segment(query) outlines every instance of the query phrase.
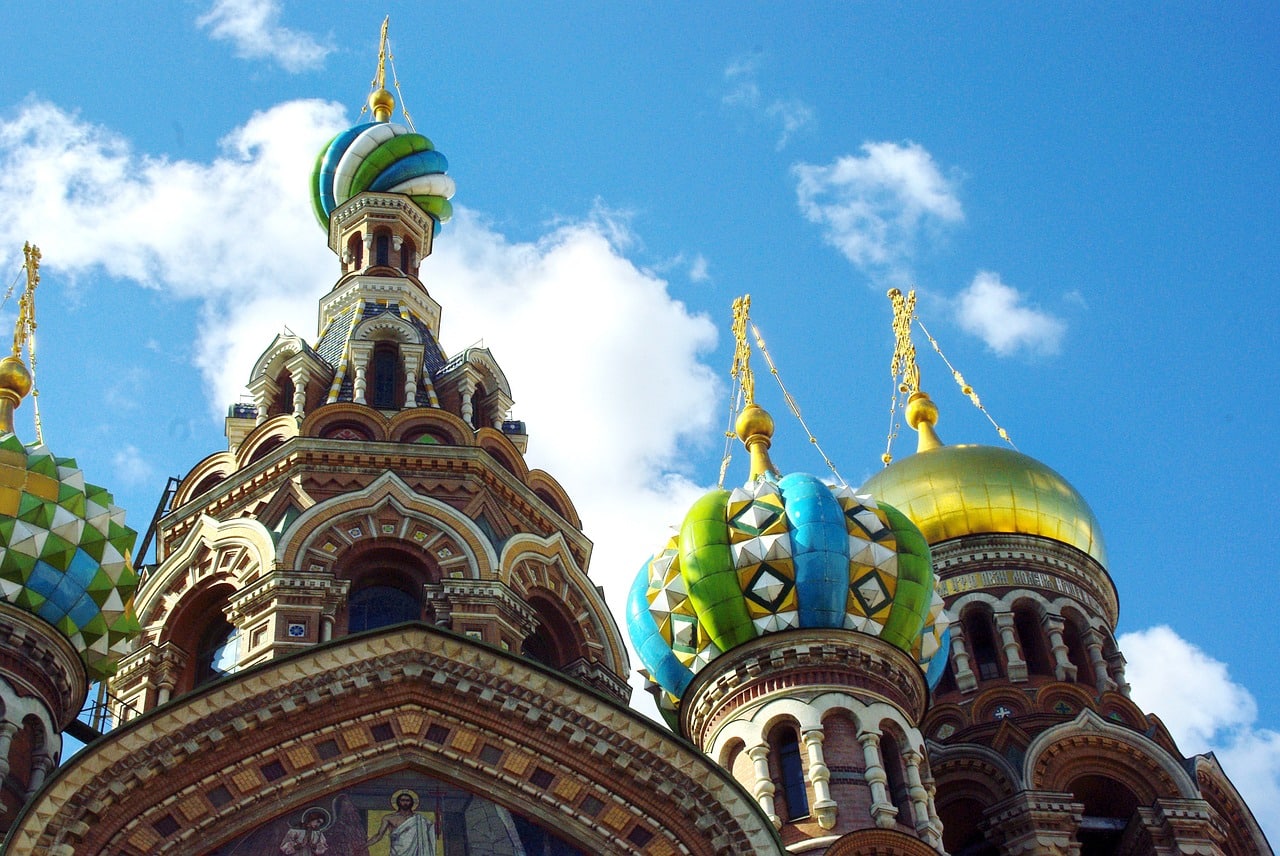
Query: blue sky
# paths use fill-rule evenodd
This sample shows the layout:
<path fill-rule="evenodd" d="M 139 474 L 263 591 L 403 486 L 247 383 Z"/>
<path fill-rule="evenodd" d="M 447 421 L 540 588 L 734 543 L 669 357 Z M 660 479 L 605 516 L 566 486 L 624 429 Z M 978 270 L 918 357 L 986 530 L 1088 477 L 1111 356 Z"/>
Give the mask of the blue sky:
<path fill-rule="evenodd" d="M 423 271 L 429 290 L 444 306 L 444 344 L 453 351 L 482 338 L 503 364 L 531 436 L 530 459 L 566 484 L 597 546 L 591 572 L 619 605 L 626 582 L 698 491 L 716 481 L 727 402 L 728 304 L 743 291 L 807 420 L 846 479 L 857 485 L 877 468 L 888 423 L 889 285 L 917 285 L 922 318 L 1021 449 L 1061 471 L 1091 503 L 1105 530 L 1135 698 L 1166 720 L 1187 752 L 1215 749 L 1271 834 L 1280 839 L 1280 690 L 1273 681 L 1277 472 L 1270 426 L 1277 413 L 1280 140 L 1280 10 L 1273 4 L 964 4 L 649 5 L 537 3 L 468 7 L 206 0 L 198 2 L 74 3 L 13 18 L 0 33 L 6 67 L 0 104 L 0 260 L 11 278 L 27 238 L 44 248 L 38 374 L 47 442 L 112 489 L 142 530 L 165 482 L 223 446 L 221 414 L 280 325 L 314 336 L 315 303 L 338 271 L 308 210 L 304 179 L 320 143 L 353 120 L 369 88 L 381 15 L 390 11 L 396 69 L 415 124 L 449 157 L 459 211 Z M 957 392 L 942 364 L 922 349 L 923 384 L 943 409 L 938 431 L 947 442 L 999 442 L 984 419 Z M 774 458 L 783 468 L 820 472 L 823 466 L 762 374 L 758 396 L 780 422 Z"/>

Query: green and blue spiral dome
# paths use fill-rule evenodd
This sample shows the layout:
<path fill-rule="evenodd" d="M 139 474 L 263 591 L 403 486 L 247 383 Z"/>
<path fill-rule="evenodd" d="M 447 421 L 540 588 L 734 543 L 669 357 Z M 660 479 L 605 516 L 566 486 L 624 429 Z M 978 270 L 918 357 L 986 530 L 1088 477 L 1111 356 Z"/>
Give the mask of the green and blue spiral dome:
<path fill-rule="evenodd" d="M 404 194 L 433 219 L 435 231 L 452 217 L 452 198 L 456 190 L 454 182 L 447 174 L 448 162 L 428 138 L 391 121 L 375 121 L 357 125 L 336 135 L 320 152 L 313 171 L 311 185 L 313 209 L 320 224 L 327 230 L 331 213 L 359 193 L 367 191 Z M 381 95 L 389 100 L 390 95 L 379 89 L 370 102 Z M 375 110 L 376 117 L 384 114 L 381 110 Z"/>
<path fill-rule="evenodd" d="M 941 677 L 949 647 L 948 620 L 935 585 L 928 544 L 914 524 L 894 508 L 843 486 L 831 486 L 811 474 L 798 473 L 778 477 L 769 466 L 738 489 L 714 489 L 696 502 L 685 517 L 678 534 L 643 564 L 630 590 L 626 617 L 629 634 L 649 677 L 663 689 L 667 712 L 674 708 L 696 674 L 718 656 L 763 635 L 798 628 L 826 628 L 873 634 L 916 658 L 932 688 Z"/>
<path fill-rule="evenodd" d="M 133 605 L 139 578 L 129 560 L 137 533 L 124 525 L 124 514 L 105 489 L 88 483 L 73 459 L 56 457 L 42 444 L 25 445 L 12 433 L 0 434 L 0 599 L 45 620 L 67 638 L 83 661 L 91 680 L 102 680 L 115 673 L 117 664 L 141 629 Z"/>

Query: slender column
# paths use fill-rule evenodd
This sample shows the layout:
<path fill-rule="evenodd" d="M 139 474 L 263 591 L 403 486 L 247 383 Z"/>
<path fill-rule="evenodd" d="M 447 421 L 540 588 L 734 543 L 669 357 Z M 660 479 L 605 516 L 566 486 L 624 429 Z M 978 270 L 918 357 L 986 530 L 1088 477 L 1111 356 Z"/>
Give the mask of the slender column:
<path fill-rule="evenodd" d="M 0 781 L 10 772 L 9 752 L 12 740 L 18 731 L 20 727 L 11 721 L 0 721 Z"/>
<path fill-rule="evenodd" d="M 971 667 L 971 661 L 962 627 L 958 621 L 951 625 L 951 656 L 958 688 L 963 692 L 969 692 L 977 688 L 977 681 Z"/>
<path fill-rule="evenodd" d="M 42 752 L 33 756 L 31 763 L 31 770 L 29 784 L 25 795 L 28 800 L 39 791 L 49 772 L 56 767 L 56 759 L 48 753 Z"/>
<path fill-rule="evenodd" d="M 921 754 L 913 749 L 904 752 L 903 757 L 909 794 L 912 804 L 914 819 L 913 825 L 918 835 L 932 847 L 937 847 L 941 842 L 934 830 L 929 807 L 929 794 L 922 781 L 920 774 Z"/>
<path fill-rule="evenodd" d="M 883 828 L 890 828 L 894 826 L 898 811 L 889 799 L 887 788 L 887 777 L 879 747 L 880 735 L 873 731 L 862 731 L 857 735 L 864 752 L 865 766 L 865 777 L 871 789 L 872 799 L 871 813 L 876 826 Z"/>
<path fill-rule="evenodd" d="M 830 773 L 825 763 L 822 746 L 825 734 L 820 728 L 805 730 L 801 736 L 808 754 L 809 766 L 809 779 L 814 788 L 815 801 L 812 808 L 822 829 L 830 829 L 834 827 L 837 813 L 837 803 L 831 798 L 830 785 Z"/>
<path fill-rule="evenodd" d="M 1015 682 L 1027 681 L 1028 670 L 1015 629 L 1014 617 L 1012 612 L 1002 612 L 995 615 L 996 625 L 1000 634 L 1007 665 L 1007 674 L 1010 681 Z"/>
<path fill-rule="evenodd" d="M 368 347 L 352 347 L 350 357 L 355 373 L 353 384 L 353 403 L 367 404 L 366 396 L 368 363 L 372 355 L 372 346 L 365 343 Z"/>
<path fill-rule="evenodd" d="M 780 817 L 776 813 L 776 808 L 774 798 L 776 788 L 771 778 L 768 764 L 769 748 L 767 744 L 759 744 L 747 750 L 749 756 L 753 763 L 755 777 L 755 781 L 752 792 L 762 809 L 776 828 L 780 828 L 782 824 Z"/>
<path fill-rule="evenodd" d="M 930 771 L 923 780 L 923 784 L 927 793 L 927 805 L 929 818 L 932 831 L 937 840 L 935 848 L 941 850 L 941 841 L 944 828 L 936 807 L 936 782 Z"/>
<path fill-rule="evenodd" d="M 335 619 L 332 614 L 324 613 L 320 617 L 320 623 L 319 634 L 321 642 L 329 642 L 333 637 L 333 630 Z"/>
<path fill-rule="evenodd" d="M 1126 697 L 1130 697 L 1130 686 L 1126 678 L 1125 672 L 1126 660 L 1121 652 L 1117 650 L 1107 656 L 1108 670 L 1119 691 Z"/>
<path fill-rule="evenodd" d="M 1048 635 L 1055 664 L 1055 676 L 1058 681 L 1068 682 L 1076 679 L 1076 666 L 1070 662 L 1068 649 L 1063 635 L 1065 627 L 1064 619 L 1060 616 L 1046 615 L 1043 621 L 1044 626 Z"/>
<path fill-rule="evenodd" d="M 1091 627 L 1084 636 L 1084 641 L 1088 658 L 1094 671 L 1095 685 L 1099 692 L 1116 689 L 1115 683 L 1110 677 L 1107 667 L 1107 663 L 1102 652 L 1102 635 L 1095 629 Z"/>
<path fill-rule="evenodd" d="M 472 397 L 475 391 L 474 381 L 464 377 L 459 384 L 459 391 L 461 398 L 461 418 L 469 425 L 475 424 L 472 421 L 473 412 L 472 401 Z"/>

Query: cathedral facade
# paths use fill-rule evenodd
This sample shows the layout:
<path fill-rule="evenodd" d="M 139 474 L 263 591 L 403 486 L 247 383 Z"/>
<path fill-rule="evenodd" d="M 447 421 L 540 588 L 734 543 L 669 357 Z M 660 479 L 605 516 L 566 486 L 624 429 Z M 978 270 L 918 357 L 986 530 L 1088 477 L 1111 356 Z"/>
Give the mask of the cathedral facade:
<path fill-rule="evenodd" d="M 119 512 L 67 462 L 14 440 L 11 413 L 25 392 L 18 367 L 0 365 L 0 541 L 0 757 L 5 853 L 65 856 L 162 854 L 348 856 L 808 854 L 902 856 L 1271 854 L 1256 820 L 1212 756 L 1183 757 L 1159 719 L 1132 704 L 1114 634 L 1119 606 L 1098 524 L 1084 499 L 1051 468 L 1009 449 L 941 444 L 936 406 L 913 383 L 907 415 L 921 446 L 856 490 L 777 470 L 770 457 L 773 420 L 752 404 L 737 422 L 752 468 L 743 487 L 712 491 L 685 514 L 679 535 L 642 564 L 624 621 L 667 723 L 659 725 L 629 708 L 631 663 L 621 630 L 588 572 L 591 548 L 572 500 L 550 474 L 526 465 L 527 426 L 508 417 L 515 395 L 492 352 L 478 347 L 448 355 L 439 343 L 443 311 L 427 288 L 431 248 L 452 211 L 447 161 L 427 138 L 392 120 L 393 97 L 380 85 L 370 99 L 372 119 L 339 134 L 319 153 L 310 193 L 335 261 L 337 279 L 320 299 L 315 337 L 282 334 L 266 346 L 246 382 L 254 402 L 228 411 L 226 445 L 190 469 L 157 527 L 155 564 L 134 575 Z M 58 749 L 93 680 L 108 680 L 114 726 L 57 768 Z"/>

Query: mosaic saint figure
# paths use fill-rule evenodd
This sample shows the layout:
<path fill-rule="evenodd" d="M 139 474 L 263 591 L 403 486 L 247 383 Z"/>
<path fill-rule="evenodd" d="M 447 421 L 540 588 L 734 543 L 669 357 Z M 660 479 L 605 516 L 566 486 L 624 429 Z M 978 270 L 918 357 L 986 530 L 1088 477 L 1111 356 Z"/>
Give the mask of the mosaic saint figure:
<path fill-rule="evenodd" d="M 384 818 L 376 834 L 365 843 L 369 847 L 389 836 L 390 856 L 436 856 L 436 833 L 434 823 L 424 815 L 416 812 L 419 801 L 418 795 L 412 790 L 402 789 L 393 794 L 392 803 L 397 810 Z"/>
<path fill-rule="evenodd" d="M 279 846 L 279 852 L 288 856 L 322 856 L 329 853 L 329 846 L 323 830 L 329 826 L 330 816 L 327 811 L 319 807 L 308 809 L 303 815 L 301 828 L 289 828 Z"/>

